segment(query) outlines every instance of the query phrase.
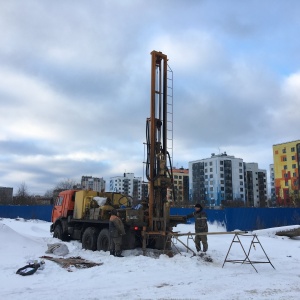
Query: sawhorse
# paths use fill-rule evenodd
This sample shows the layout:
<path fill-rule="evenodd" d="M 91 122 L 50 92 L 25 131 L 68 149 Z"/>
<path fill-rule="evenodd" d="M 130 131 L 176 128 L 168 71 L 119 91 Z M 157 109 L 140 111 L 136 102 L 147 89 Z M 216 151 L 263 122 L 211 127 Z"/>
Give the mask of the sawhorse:
<path fill-rule="evenodd" d="M 226 256 L 223 264 L 222 267 L 223 268 L 226 262 L 238 263 L 247 264 L 251 264 L 254 269 L 258 273 L 257 269 L 255 268 L 253 264 L 262 263 L 269 263 L 275 270 L 275 268 L 268 257 L 258 238 L 256 234 L 244 234 L 236 233 L 232 241 Z M 245 255 L 245 258 L 239 260 L 227 259 L 233 244 L 234 243 L 239 243 Z M 267 259 L 267 261 L 251 261 L 249 257 L 252 247 L 255 249 L 255 244 L 259 244 Z M 249 249 L 247 254 L 242 243 L 239 236 L 247 236 L 252 237 L 252 240 Z"/>

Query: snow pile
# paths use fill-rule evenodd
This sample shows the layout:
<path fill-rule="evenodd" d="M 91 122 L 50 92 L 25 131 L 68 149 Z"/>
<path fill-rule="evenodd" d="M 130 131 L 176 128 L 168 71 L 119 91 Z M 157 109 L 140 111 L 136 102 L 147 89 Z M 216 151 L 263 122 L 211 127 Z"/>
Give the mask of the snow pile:
<path fill-rule="evenodd" d="M 143 256 L 141 249 L 123 251 L 124 258 L 111 257 L 108 252 L 94 252 L 82 249 L 81 243 L 74 241 L 66 243 L 70 252 L 66 257 L 81 257 L 94 262 L 103 264 L 87 269 L 78 269 L 74 268 L 69 272 L 53 261 L 45 261 L 45 268 L 30 276 L 23 277 L 16 274 L 17 270 L 26 264 L 27 260 L 39 260 L 47 250 L 47 244 L 62 242 L 53 238 L 49 231 L 50 223 L 36 220 L 27 221 L 23 220 L 1 219 L 0 224 L 0 254 L 1 266 L 0 281 L 1 285 L 0 294 L 0 299 L 16 300 L 21 299 L 39 299 L 48 300 L 61 297 L 65 300 L 84 299 L 90 300 L 103 299 L 240 299 L 298 299 L 300 290 L 299 282 L 300 242 L 299 238 L 291 239 L 274 235 L 279 228 L 255 231 L 260 243 L 251 246 L 249 257 L 254 261 L 267 261 L 267 256 L 276 269 L 272 268 L 271 263 L 254 264 L 259 273 L 249 264 L 237 264 L 228 262 L 222 267 L 230 246 L 231 248 L 227 258 L 236 260 L 246 258 L 240 243 L 233 242 L 234 235 L 222 234 L 208 236 L 209 249 L 208 254 L 214 261 L 209 262 L 199 256 L 195 257 L 179 243 L 175 244 L 176 248 L 182 252 L 171 258 L 165 255 L 157 256 Z M 239 236 L 246 253 L 248 252 L 254 235 Z M 179 225 L 175 230 L 183 233 L 194 232 L 194 225 Z M 225 230 L 217 224 L 209 224 L 209 232 L 224 232 Z M 192 240 L 182 236 L 181 240 L 195 250 Z"/>

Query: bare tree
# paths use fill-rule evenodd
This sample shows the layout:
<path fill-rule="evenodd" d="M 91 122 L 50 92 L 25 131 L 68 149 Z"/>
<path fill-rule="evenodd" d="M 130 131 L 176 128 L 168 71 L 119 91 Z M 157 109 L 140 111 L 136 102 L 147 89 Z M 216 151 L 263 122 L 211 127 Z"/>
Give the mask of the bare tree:
<path fill-rule="evenodd" d="M 35 200 L 34 197 L 29 194 L 28 189 L 28 188 L 25 182 L 22 182 L 19 187 L 15 196 L 13 200 L 13 204 L 18 205 L 30 205 L 35 204 Z"/>
<path fill-rule="evenodd" d="M 66 190 L 73 189 L 77 184 L 75 180 L 71 179 L 68 179 L 64 180 L 60 182 L 55 186 L 54 190 Z"/>
<path fill-rule="evenodd" d="M 76 181 L 72 179 L 67 179 L 57 183 L 57 185 L 52 189 L 50 189 L 45 192 L 44 197 L 51 198 L 52 198 L 51 203 L 52 204 L 55 200 L 59 193 L 60 192 L 66 190 L 74 189 L 77 185 Z"/>

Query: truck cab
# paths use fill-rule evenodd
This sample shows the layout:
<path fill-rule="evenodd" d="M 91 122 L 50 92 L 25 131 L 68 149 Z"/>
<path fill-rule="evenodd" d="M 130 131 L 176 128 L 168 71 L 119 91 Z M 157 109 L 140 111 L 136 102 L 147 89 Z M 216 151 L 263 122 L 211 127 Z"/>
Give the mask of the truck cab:
<path fill-rule="evenodd" d="M 52 215 L 51 220 L 54 224 L 56 220 L 61 217 L 68 218 L 68 216 L 72 216 L 73 214 L 75 202 L 75 194 L 77 190 L 65 190 L 67 191 L 60 192 L 58 196 L 55 201 L 54 206 L 52 210 Z"/>

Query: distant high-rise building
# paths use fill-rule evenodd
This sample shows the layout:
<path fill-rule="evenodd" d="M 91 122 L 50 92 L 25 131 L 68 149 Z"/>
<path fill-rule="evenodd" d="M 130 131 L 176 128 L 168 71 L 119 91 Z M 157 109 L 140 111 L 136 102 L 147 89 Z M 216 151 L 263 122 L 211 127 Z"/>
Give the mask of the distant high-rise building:
<path fill-rule="evenodd" d="M 272 203 L 276 202 L 275 184 L 275 177 L 274 168 L 274 164 L 270 164 L 269 168 L 270 176 L 270 196 Z"/>
<path fill-rule="evenodd" d="M 258 165 L 255 163 L 244 163 L 242 159 L 227 155 L 226 152 L 217 155 L 212 154 L 210 158 L 189 162 L 189 175 L 190 196 L 193 203 L 199 202 L 210 207 L 222 205 L 222 201 L 242 201 L 245 205 L 256 206 L 265 206 L 267 192 L 266 177 L 266 171 L 258 169 Z"/>
<path fill-rule="evenodd" d="M 11 187 L 0 187 L 0 203 L 3 204 L 12 204 L 13 198 L 13 188 Z"/>
<path fill-rule="evenodd" d="M 87 190 L 91 190 L 101 192 L 105 191 L 105 185 L 106 183 L 104 179 L 90 176 L 82 176 L 81 181 L 81 185 L 82 189 Z"/>
<path fill-rule="evenodd" d="M 294 141 L 278 144 L 273 145 L 274 174 L 275 180 L 275 190 L 276 200 L 278 205 L 292 205 L 295 200 L 299 199 L 300 179 L 299 173 L 300 165 L 300 140 Z"/>
<path fill-rule="evenodd" d="M 266 170 L 262 170 L 258 168 L 258 163 L 244 163 L 244 167 L 245 191 L 245 196 L 246 206 L 251 207 L 265 207 L 267 204 L 267 174 Z"/>
<path fill-rule="evenodd" d="M 130 196 L 135 200 L 141 200 L 141 177 L 134 177 L 134 173 L 124 173 L 124 175 L 122 176 L 118 176 L 110 178 L 110 191 L 115 192 L 119 192 L 126 195 Z"/>
<path fill-rule="evenodd" d="M 189 170 L 182 167 L 178 169 L 173 168 L 172 170 L 173 176 L 173 180 L 175 196 L 175 204 L 187 204 L 189 201 Z"/>

